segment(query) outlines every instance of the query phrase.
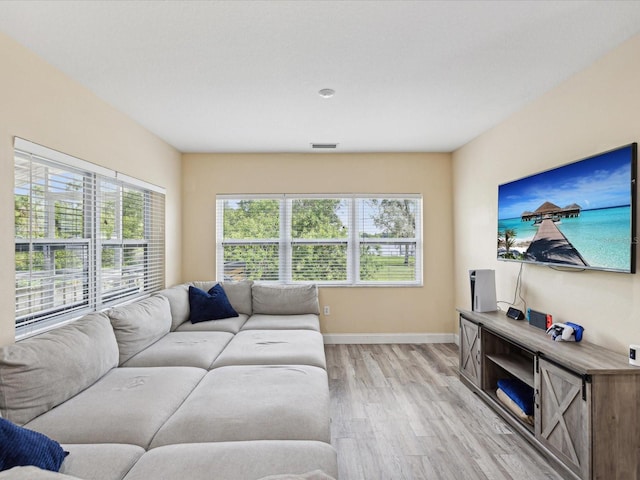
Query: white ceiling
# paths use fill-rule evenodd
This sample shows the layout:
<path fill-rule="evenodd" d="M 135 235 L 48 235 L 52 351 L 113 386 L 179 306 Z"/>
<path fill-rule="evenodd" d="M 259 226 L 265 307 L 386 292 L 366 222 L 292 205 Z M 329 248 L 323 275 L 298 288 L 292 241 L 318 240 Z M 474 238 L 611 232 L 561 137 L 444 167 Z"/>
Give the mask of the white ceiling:
<path fill-rule="evenodd" d="M 339 143 L 338 152 L 452 151 L 476 137 L 640 31 L 640 1 L 120 1 L 93 1 L 0 1 L 0 30 L 11 36 L 182 152 L 310 152 L 310 143 Z M 324 87 L 336 89 L 334 98 L 322 99 L 317 92 Z"/>

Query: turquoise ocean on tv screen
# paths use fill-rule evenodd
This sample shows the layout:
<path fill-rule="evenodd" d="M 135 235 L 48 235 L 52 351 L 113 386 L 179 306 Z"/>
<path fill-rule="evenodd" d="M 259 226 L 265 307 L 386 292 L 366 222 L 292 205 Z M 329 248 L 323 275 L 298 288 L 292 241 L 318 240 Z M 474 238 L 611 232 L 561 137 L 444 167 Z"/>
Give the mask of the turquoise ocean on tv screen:
<path fill-rule="evenodd" d="M 595 210 L 583 210 L 578 218 L 562 218 L 557 226 L 560 230 L 579 252 L 591 267 L 621 270 L 629 270 L 631 251 L 630 245 L 631 235 L 631 229 L 630 206 L 622 206 Z M 532 240 L 538 230 L 533 225 L 533 221 L 522 222 L 520 217 L 498 221 L 498 231 L 502 231 L 506 228 L 516 229 L 516 242 Z"/>

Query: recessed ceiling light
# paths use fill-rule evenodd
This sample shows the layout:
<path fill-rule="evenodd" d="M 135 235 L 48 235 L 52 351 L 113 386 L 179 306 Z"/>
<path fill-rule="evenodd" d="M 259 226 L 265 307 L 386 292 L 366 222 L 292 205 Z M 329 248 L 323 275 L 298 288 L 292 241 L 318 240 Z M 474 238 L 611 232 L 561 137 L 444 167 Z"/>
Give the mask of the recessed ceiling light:
<path fill-rule="evenodd" d="M 326 89 L 322 89 L 318 92 L 321 97 L 326 98 L 330 98 L 334 96 L 335 92 L 335 90 L 328 88 L 324 88 Z"/>

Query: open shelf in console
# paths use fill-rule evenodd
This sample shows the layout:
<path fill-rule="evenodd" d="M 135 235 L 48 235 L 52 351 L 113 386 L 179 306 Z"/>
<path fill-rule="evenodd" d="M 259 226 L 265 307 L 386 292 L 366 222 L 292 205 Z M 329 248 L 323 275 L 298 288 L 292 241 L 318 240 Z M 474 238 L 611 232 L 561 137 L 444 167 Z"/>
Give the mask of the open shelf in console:
<path fill-rule="evenodd" d="M 482 389 L 493 401 L 514 418 L 532 434 L 534 433 L 534 426 L 521 418 L 504 405 L 497 396 L 498 380 L 503 379 L 517 379 L 534 389 L 534 353 L 492 332 L 484 330 L 482 337 Z"/>
<path fill-rule="evenodd" d="M 492 362 L 533 388 L 534 386 L 534 376 L 532 359 L 527 356 L 519 354 L 487 354 L 486 359 Z"/>

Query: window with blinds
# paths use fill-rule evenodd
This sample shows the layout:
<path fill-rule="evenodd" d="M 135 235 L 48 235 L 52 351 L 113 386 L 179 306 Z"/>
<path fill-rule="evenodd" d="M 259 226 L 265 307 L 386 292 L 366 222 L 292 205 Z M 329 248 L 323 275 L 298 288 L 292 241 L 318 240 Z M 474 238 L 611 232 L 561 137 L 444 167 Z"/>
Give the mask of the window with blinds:
<path fill-rule="evenodd" d="M 285 283 L 308 282 L 331 285 L 422 285 L 422 199 L 420 195 L 386 195 L 264 195 L 217 195 L 217 278 L 227 280 L 247 279 Z"/>
<path fill-rule="evenodd" d="M 26 333 L 160 289 L 164 287 L 164 191 L 159 188 L 47 148 L 16 138 L 15 145 L 15 223 L 16 325 L 18 334 Z"/>

